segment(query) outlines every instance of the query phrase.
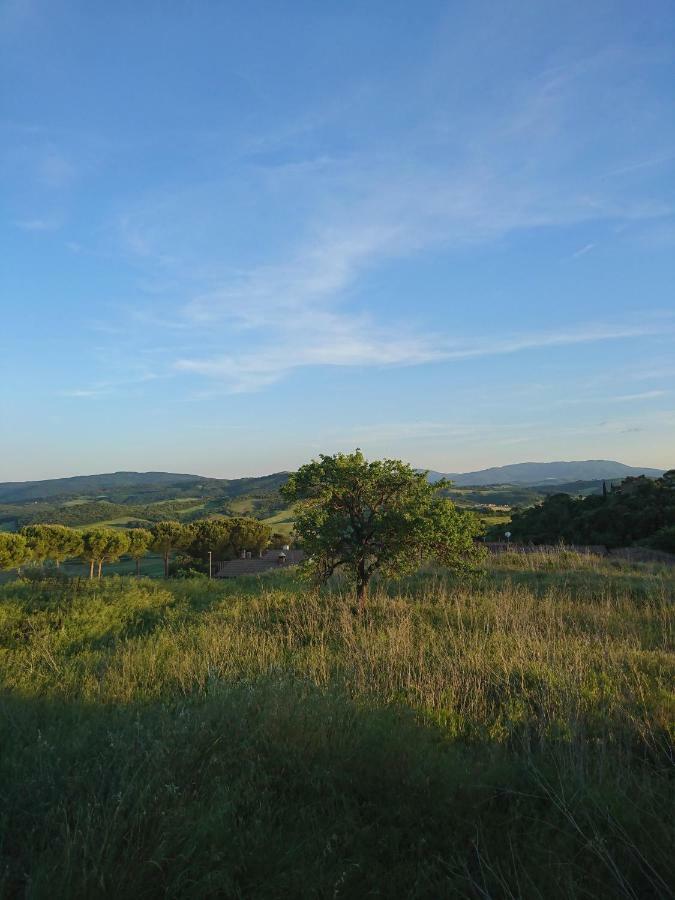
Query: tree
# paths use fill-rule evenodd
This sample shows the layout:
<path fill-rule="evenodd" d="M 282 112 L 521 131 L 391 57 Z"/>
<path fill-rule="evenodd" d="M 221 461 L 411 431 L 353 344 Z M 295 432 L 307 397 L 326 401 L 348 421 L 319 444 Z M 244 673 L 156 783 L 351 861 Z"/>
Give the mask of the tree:
<path fill-rule="evenodd" d="M 169 574 L 169 561 L 172 553 L 176 550 L 182 548 L 189 539 L 189 534 L 185 528 L 177 521 L 162 521 L 153 526 L 151 530 L 152 536 L 152 541 L 151 548 L 156 552 L 162 555 L 164 562 L 164 574 L 167 578 Z"/>
<path fill-rule="evenodd" d="M 48 560 L 52 560 L 58 568 L 65 559 L 81 556 L 82 538 L 80 533 L 66 526 L 51 524 L 35 524 L 22 527 L 20 533 L 26 538 L 31 560 L 42 564 Z"/>
<path fill-rule="evenodd" d="M 225 559 L 231 552 L 231 539 L 232 531 L 229 519 L 211 519 L 197 521 L 186 528 L 187 534 L 184 547 L 188 555 L 194 559 L 206 561 L 210 551 L 216 558 Z"/>
<path fill-rule="evenodd" d="M 108 533 L 110 529 L 100 528 L 89 529 L 83 533 L 83 545 L 81 555 L 84 560 L 89 563 L 89 578 L 93 580 L 94 574 L 94 566 L 104 558 L 108 541 Z"/>
<path fill-rule="evenodd" d="M 23 535 L 14 533 L 0 532 L 0 569 L 10 569 L 19 568 L 29 557 L 29 552 L 27 542 Z"/>
<path fill-rule="evenodd" d="M 48 543 L 49 558 L 54 561 L 58 569 L 62 561 L 80 556 L 82 549 L 82 536 L 80 532 L 62 525 L 49 525 L 43 526 L 49 530 Z"/>
<path fill-rule="evenodd" d="M 244 517 L 236 517 L 231 519 L 229 523 L 231 533 L 230 540 L 232 552 L 237 555 L 244 550 L 259 552 L 266 548 L 269 543 L 271 535 L 271 529 L 266 524 L 255 519 Z"/>
<path fill-rule="evenodd" d="M 52 545 L 53 536 L 48 526 L 41 524 L 23 526 L 19 533 L 26 539 L 29 556 L 32 561 L 42 564 L 51 557 Z"/>
<path fill-rule="evenodd" d="M 129 538 L 126 532 L 110 528 L 103 529 L 106 533 L 106 538 L 103 547 L 103 554 L 98 560 L 98 578 L 101 578 L 103 562 L 108 563 L 116 562 L 129 548 Z"/>
<path fill-rule="evenodd" d="M 370 580 L 377 571 L 392 577 L 416 570 L 423 559 L 434 558 L 455 569 L 466 568 L 479 557 L 481 551 L 476 548 L 473 538 L 482 532 L 481 522 L 471 513 L 457 509 L 451 501 L 438 496 L 438 491 L 448 486 L 447 482 L 429 483 L 425 473 L 416 473 L 409 465 L 397 460 L 368 462 L 359 449 L 351 454 L 321 455 L 319 460 L 302 466 L 280 490 L 287 500 L 297 503 L 295 528 L 303 543 L 310 569 L 319 581 L 326 581 L 338 568 L 346 571 L 354 582 L 359 609 L 363 610 Z"/>
<path fill-rule="evenodd" d="M 647 540 L 642 542 L 652 548 L 670 553 L 675 555 L 675 525 L 670 525 L 660 529 L 653 534 Z"/>
<path fill-rule="evenodd" d="M 549 495 L 542 504 L 513 513 L 510 529 L 516 539 L 537 544 L 553 544 L 562 541 L 567 543 L 601 545 L 612 548 L 629 546 L 637 542 L 646 546 L 652 546 L 652 540 L 658 541 L 661 548 L 668 539 L 667 529 L 675 526 L 675 473 L 671 471 L 656 480 L 642 476 L 627 478 L 606 493 L 575 498 L 563 493 Z"/>
<path fill-rule="evenodd" d="M 136 566 L 136 578 L 140 577 L 140 561 L 147 553 L 153 538 L 151 532 L 145 529 L 139 528 L 127 530 L 127 535 L 129 543 L 127 553 L 135 560 Z"/>

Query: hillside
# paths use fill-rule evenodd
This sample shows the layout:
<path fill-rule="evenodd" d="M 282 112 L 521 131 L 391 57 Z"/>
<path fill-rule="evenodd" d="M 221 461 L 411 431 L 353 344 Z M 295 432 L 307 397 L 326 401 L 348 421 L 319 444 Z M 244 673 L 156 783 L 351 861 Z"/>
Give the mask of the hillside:
<path fill-rule="evenodd" d="M 105 524 L 120 527 L 150 524 L 161 519 L 173 518 L 186 522 L 222 515 L 248 515 L 266 522 L 276 531 L 288 532 L 292 527 L 292 511 L 278 493 L 288 476 L 286 471 L 264 476 L 230 479 L 218 479 L 195 475 L 152 471 L 148 472 L 119 472 L 18 483 L 14 482 L 0 483 L 0 530 L 14 531 L 27 524 L 47 522 L 77 527 Z M 602 493 L 603 481 L 617 484 L 626 473 L 656 473 L 653 469 L 637 469 L 614 462 L 589 461 L 576 463 L 526 463 L 449 476 L 454 485 L 444 493 L 461 506 L 474 509 L 488 526 L 507 522 L 513 507 L 526 508 L 539 503 L 549 494 L 559 492 L 585 496 Z M 605 472 L 601 477 L 577 479 L 572 476 L 589 471 Z M 429 477 L 433 482 L 444 476 L 433 471 Z M 528 478 L 540 479 L 531 484 Z"/>
<path fill-rule="evenodd" d="M 0 719 L 9 738 L 0 742 L 0 896 L 10 898 L 294 897 L 483 898 L 666 898 L 672 878 L 671 708 L 675 661 L 671 648 L 673 572 L 562 554 L 494 559 L 484 578 L 466 583 L 439 569 L 379 587 L 364 618 L 355 617 L 339 583 L 319 595 L 287 571 L 239 580 L 105 578 L 91 585 L 19 582 L 0 585 Z"/>
<path fill-rule="evenodd" d="M 154 496 L 154 500 L 175 498 L 195 490 L 202 496 L 239 497 L 260 491 L 265 492 L 278 490 L 288 476 L 288 472 L 279 472 L 268 475 L 231 479 L 221 479 L 190 474 L 124 471 L 120 472 L 21 482 L 0 482 L 0 503 L 19 503 L 80 497 L 99 497 L 104 494 L 106 500 L 117 502 L 134 502 L 140 499 L 149 500 L 149 494 L 169 496 Z M 429 472 L 430 481 L 450 478 L 456 487 L 467 487 L 497 485 L 545 485 L 620 479 L 643 474 L 652 477 L 659 477 L 663 470 L 646 467 L 635 467 L 608 460 L 588 460 L 564 462 L 527 462 L 462 473 Z"/>
<path fill-rule="evenodd" d="M 202 496 L 236 497 L 254 490 L 276 490 L 286 479 L 288 473 L 282 472 L 264 476 L 233 479 L 220 479 L 188 474 L 160 472 L 117 472 L 34 481 L 0 483 L 0 503 L 19 503 L 63 499 L 70 497 L 102 497 L 113 502 L 134 502 L 141 499 L 149 501 L 151 494 L 153 500 L 168 499 L 195 492 Z"/>
<path fill-rule="evenodd" d="M 645 467 L 635 467 L 609 460 L 586 460 L 584 461 L 526 462 L 463 473 L 448 473 L 430 472 L 429 477 L 434 481 L 445 478 L 453 481 L 456 486 L 480 486 L 506 484 L 535 486 L 555 483 L 562 484 L 569 482 L 584 482 L 598 480 L 609 480 L 644 475 L 651 477 L 659 477 L 664 470 Z"/>

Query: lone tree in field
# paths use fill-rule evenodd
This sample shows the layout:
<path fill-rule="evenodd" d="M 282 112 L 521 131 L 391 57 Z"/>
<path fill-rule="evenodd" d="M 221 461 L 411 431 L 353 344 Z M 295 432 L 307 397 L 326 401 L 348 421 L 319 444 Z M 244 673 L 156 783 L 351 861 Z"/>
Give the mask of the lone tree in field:
<path fill-rule="evenodd" d="M 437 495 L 447 482 L 430 485 L 424 473 L 416 473 L 409 465 L 397 460 L 367 461 L 358 449 L 352 454 L 321 455 L 319 460 L 302 466 L 280 490 L 286 499 L 297 503 L 295 529 L 302 540 L 310 568 L 319 581 L 326 581 L 338 568 L 346 571 L 354 581 L 359 608 L 363 610 L 370 580 L 377 571 L 388 576 L 399 576 L 414 571 L 423 559 L 434 559 L 454 569 L 466 569 L 478 558 L 480 551 L 476 549 L 473 538 L 482 532 L 481 522 L 471 513 L 457 509 L 451 501 Z"/>
<path fill-rule="evenodd" d="M 152 535 L 148 530 L 140 528 L 127 530 L 127 534 L 129 541 L 128 554 L 135 560 L 136 568 L 136 577 L 139 578 L 141 573 L 140 568 L 141 559 L 147 554 L 152 540 Z"/>

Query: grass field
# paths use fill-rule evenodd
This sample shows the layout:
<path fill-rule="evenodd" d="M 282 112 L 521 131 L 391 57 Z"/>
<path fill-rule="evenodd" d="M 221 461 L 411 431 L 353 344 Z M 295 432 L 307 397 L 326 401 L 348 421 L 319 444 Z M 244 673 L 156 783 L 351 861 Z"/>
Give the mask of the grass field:
<path fill-rule="evenodd" d="M 297 582 L 292 572 L 224 582 L 108 578 L 99 583 L 11 583 L 0 586 L 0 784 L 0 895 L 11 897 L 477 897 L 669 897 L 673 880 L 673 570 L 562 554 L 502 557 L 469 585 L 433 569 L 400 583 L 380 583 L 363 618 L 355 617 L 339 582 L 318 596 Z"/>

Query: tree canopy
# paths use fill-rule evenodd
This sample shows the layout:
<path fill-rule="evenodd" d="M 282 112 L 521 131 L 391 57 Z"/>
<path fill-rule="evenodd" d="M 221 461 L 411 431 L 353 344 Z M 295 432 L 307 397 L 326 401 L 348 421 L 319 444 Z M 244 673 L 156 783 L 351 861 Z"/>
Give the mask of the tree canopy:
<path fill-rule="evenodd" d="M 151 529 L 152 539 L 151 549 L 158 553 L 163 557 L 165 578 L 169 576 L 169 561 L 172 553 L 179 549 L 183 548 L 189 539 L 189 535 L 185 527 L 178 522 L 169 520 L 159 522 Z"/>
<path fill-rule="evenodd" d="M 398 576 L 415 570 L 423 559 L 435 559 L 452 568 L 461 569 L 471 565 L 479 555 L 473 539 L 482 531 L 482 525 L 472 513 L 458 509 L 451 501 L 437 495 L 448 483 L 429 484 L 425 473 L 415 472 L 409 465 L 397 460 L 367 461 L 359 449 L 350 454 L 321 455 L 319 459 L 301 467 L 281 489 L 283 496 L 296 504 L 296 531 L 300 537 L 308 557 L 307 565 L 319 581 L 326 581 L 337 569 L 346 572 L 354 583 L 360 609 L 364 605 L 369 583 L 375 573 Z"/>
<path fill-rule="evenodd" d="M 29 559 L 29 552 L 26 539 L 23 535 L 5 532 L 0 532 L 0 569 L 11 569 L 18 568 Z"/>
<path fill-rule="evenodd" d="M 136 566 L 136 576 L 140 578 L 140 561 L 147 553 L 152 542 L 152 535 L 150 531 L 141 528 L 128 529 L 127 534 L 129 544 L 127 552 L 131 558 L 135 560 Z"/>
<path fill-rule="evenodd" d="M 597 544 L 612 548 L 629 546 L 636 543 L 675 553 L 675 470 L 671 470 L 658 479 L 651 479 L 643 476 L 627 479 L 603 494 L 577 498 L 564 494 L 553 494 L 540 505 L 517 512 L 513 516 L 510 528 L 514 539 L 539 544 L 557 543 L 561 541 L 574 544 Z"/>

